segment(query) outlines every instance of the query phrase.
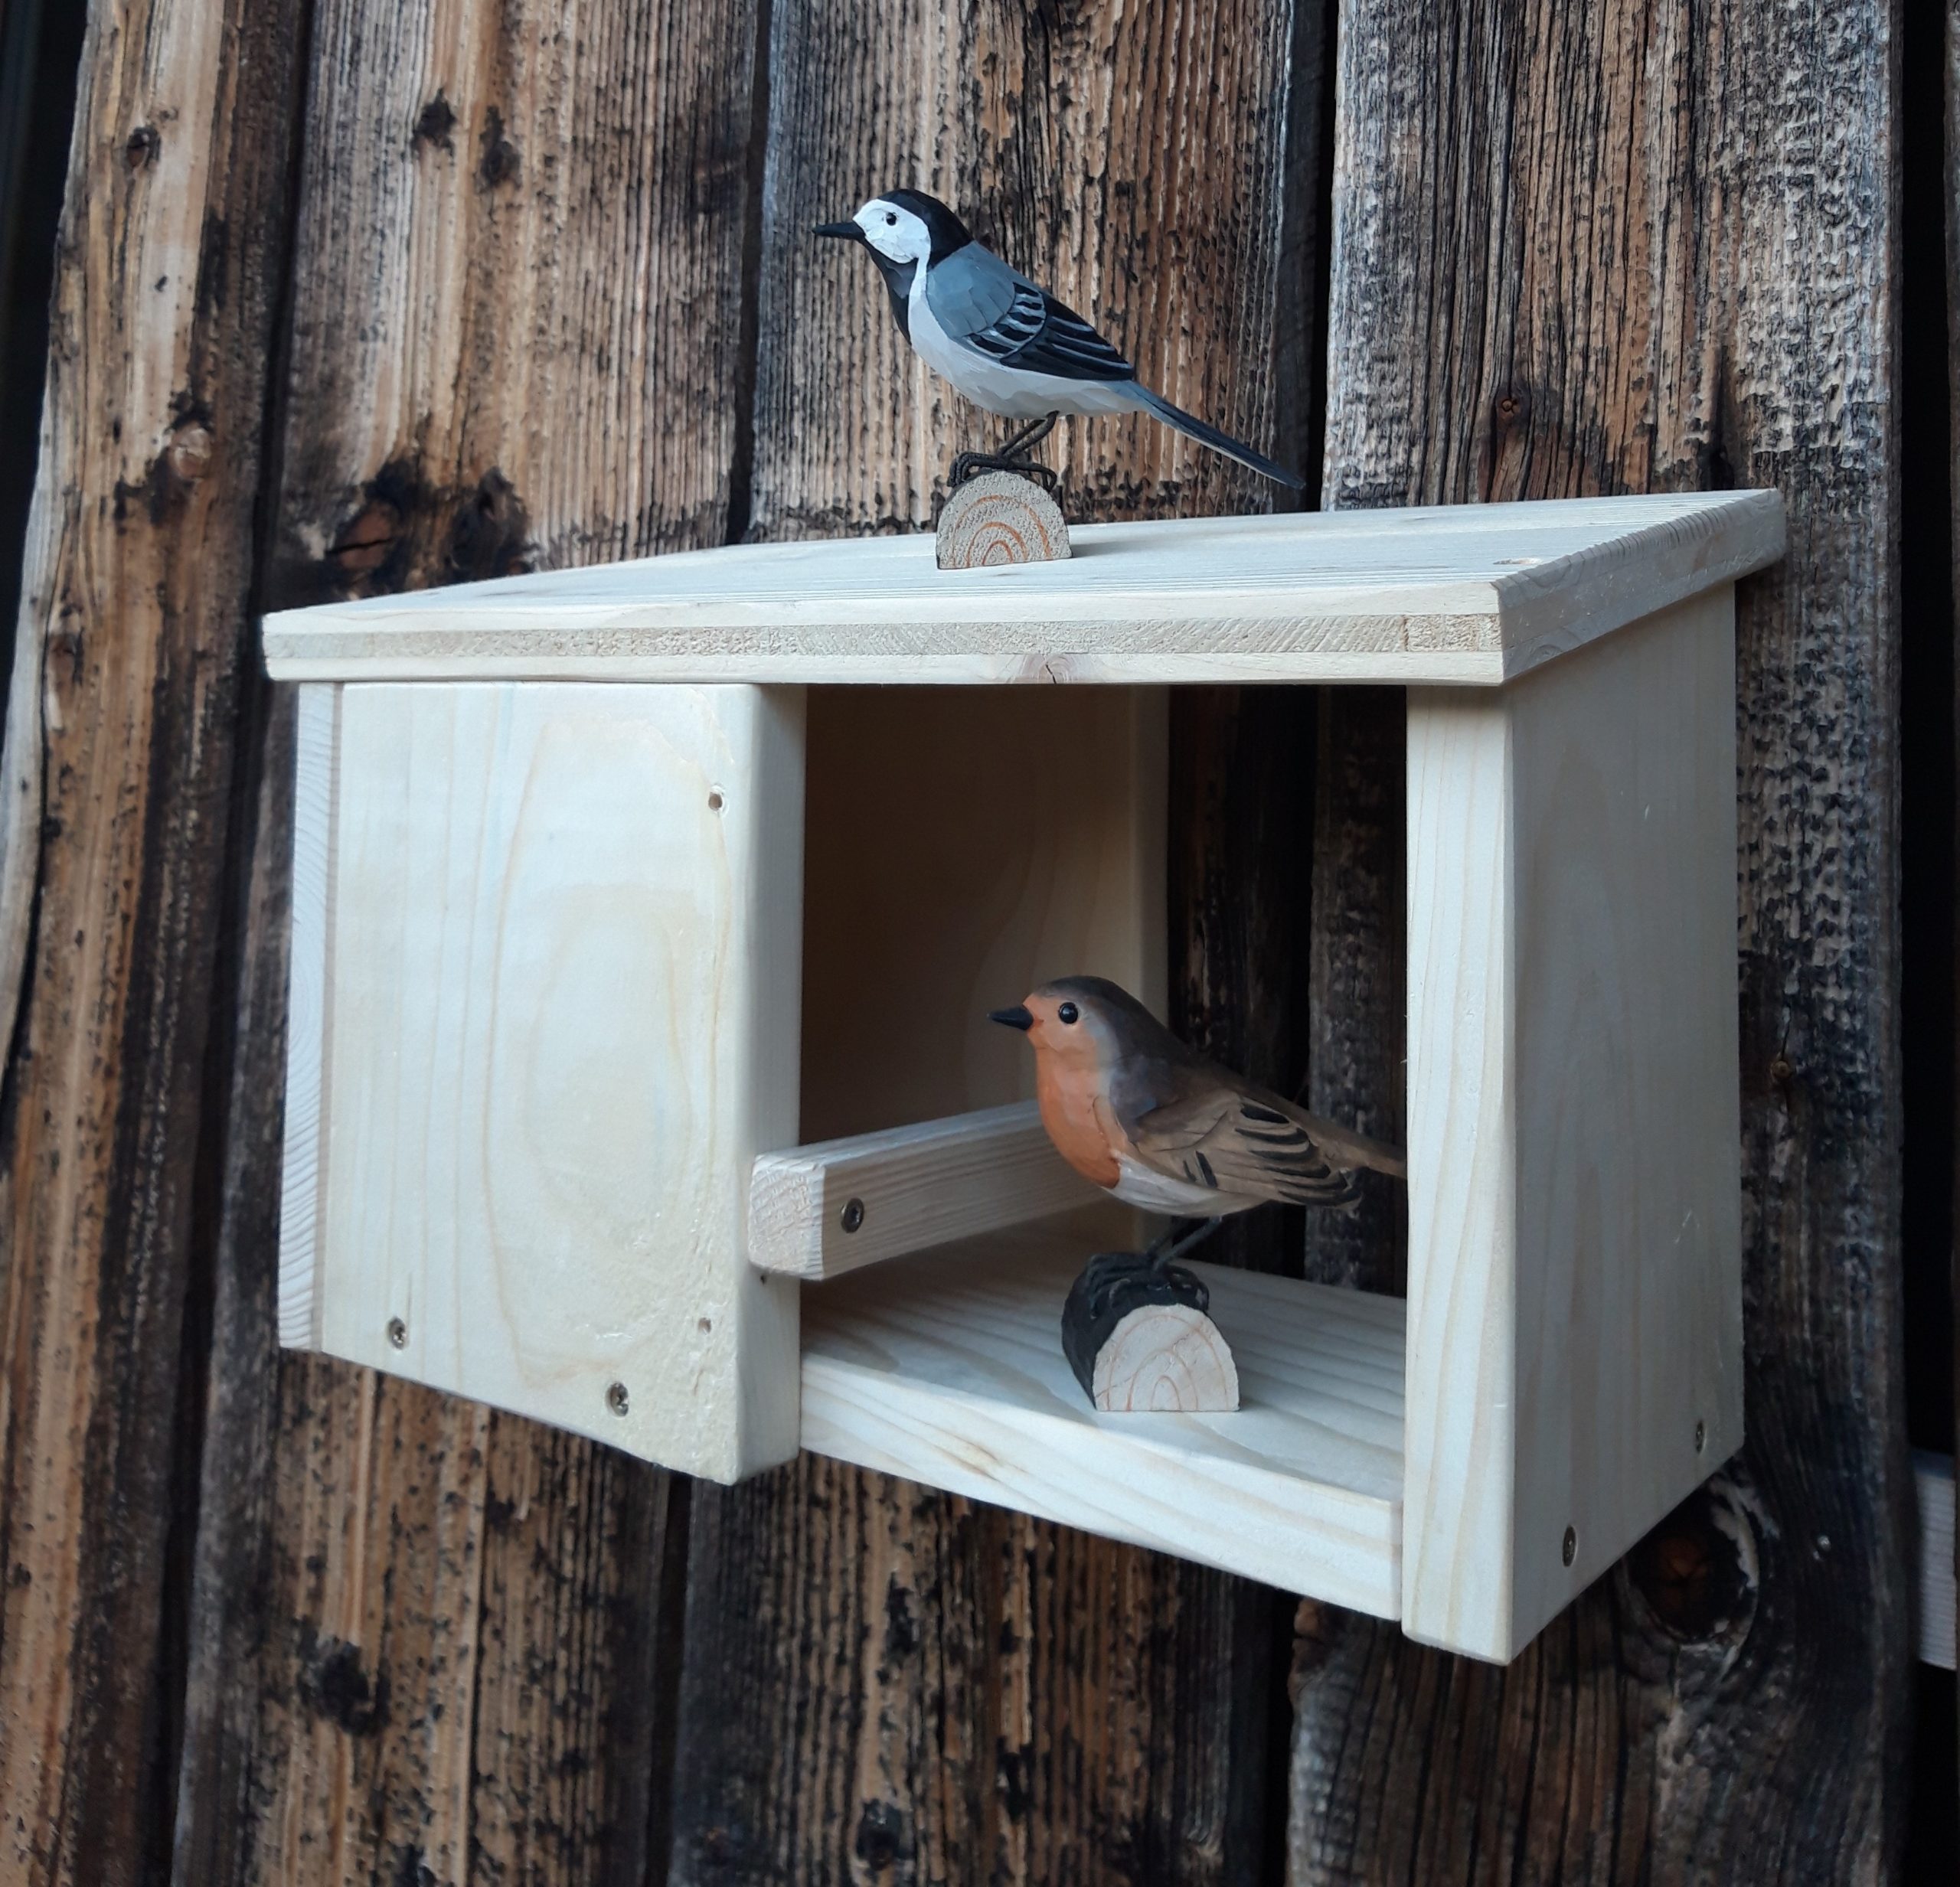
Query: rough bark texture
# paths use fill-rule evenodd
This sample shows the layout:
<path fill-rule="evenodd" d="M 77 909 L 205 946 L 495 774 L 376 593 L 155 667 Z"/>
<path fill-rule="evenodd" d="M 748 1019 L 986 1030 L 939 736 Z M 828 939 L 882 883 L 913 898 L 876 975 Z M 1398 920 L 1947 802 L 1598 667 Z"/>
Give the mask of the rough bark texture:
<path fill-rule="evenodd" d="M 1279 1809 L 1267 1771 L 1282 1673 L 1272 1594 L 1222 1576 L 808 1458 L 749 1488 L 695 1490 L 672 1867 L 675 1881 L 1245 1881 L 1266 1872 Z M 1311 292 L 1286 207 L 1291 20 L 1261 5 L 936 10 L 885 0 L 818 14 L 782 6 L 775 12 L 756 397 L 754 535 L 778 537 L 924 526 L 954 447 L 991 436 L 905 349 L 865 258 L 808 240 L 807 230 L 893 183 L 918 184 L 960 204 L 978 235 L 1103 325 L 1169 396 L 1255 442 L 1272 439 L 1275 377 L 1297 387 L 1305 361 L 1272 354 L 1276 312 Z M 1175 834 L 1181 1004 L 1195 1032 L 1292 1089 L 1304 1066 L 1289 967 L 1302 960 L 1311 703 L 1221 690 L 1179 704 L 1173 799 L 1191 818 Z M 1071 517 L 1249 509 L 1268 501 L 1256 480 L 1140 421 L 1068 428 L 1060 455 Z M 1247 1235 L 1278 1249 L 1272 1226 Z"/>
<path fill-rule="evenodd" d="M 120 1882 L 140 1878 L 167 1826 L 182 1595 L 172 1572 L 174 1417 L 180 1399 L 195 1152 L 241 677 L 250 660 L 247 605 L 271 345 L 286 252 L 286 201 L 302 8 L 281 0 L 165 8 L 136 1 L 96 8 L 86 46 L 57 268 L 41 450 L 8 712 L 0 827 L 0 1018 L 8 1034 L 0 1154 L 0 1874 L 15 1882 Z"/>
<path fill-rule="evenodd" d="M 315 18 L 279 466 L 265 586 L 268 606 L 720 542 L 729 535 L 742 473 L 745 246 L 750 224 L 756 27 L 750 8 L 711 0 L 470 8 L 322 0 Z M 666 1479 L 599 1446 L 325 1360 L 278 1355 L 272 1330 L 283 1048 L 283 916 L 290 839 L 289 709 L 273 715 L 247 910 L 217 1255 L 214 1341 L 176 1869 L 183 1887 L 215 1880 L 641 1880 L 658 1866 L 664 1660 L 678 1621 L 662 1596 L 675 1494 Z"/>
<path fill-rule="evenodd" d="M 1896 731 L 1895 66 L 1890 8 L 1873 5 L 1830 15 L 1771 1 L 1529 10 L 1364 0 L 1343 19 L 1325 498 L 1339 506 L 1778 484 L 1791 507 L 1788 561 L 1744 588 L 1740 619 L 1740 889 L 1749 1445 L 1726 1470 L 1505 1672 L 1422 1651 L 1361 1621 L 1305 1608 L 1297 1670 L 1292 1872 L 1295 1882 L 1880 1879 L 1899 1856 L 1910 1675 L 1906 1577 L 1912 1536 L 1900 1366 Z M 1340 1013 L 1376 1001 L 1351 971 L 1325 980 L 1315 1104 L 1394 1112 L 1400 1044 Z M 1373 870 L 1389 839 L 1366 783 L 1321 811 L 1320 832 Z M 1337 698 L 1323 743 L 1337 796 L 1342 752 L 1377 738 Z M 1318 910 L 1317 966 L 1347 948 L 1331 903 Z M 1317 886 L 1343 870 L 1338 854 L 1317 860 Z"/>

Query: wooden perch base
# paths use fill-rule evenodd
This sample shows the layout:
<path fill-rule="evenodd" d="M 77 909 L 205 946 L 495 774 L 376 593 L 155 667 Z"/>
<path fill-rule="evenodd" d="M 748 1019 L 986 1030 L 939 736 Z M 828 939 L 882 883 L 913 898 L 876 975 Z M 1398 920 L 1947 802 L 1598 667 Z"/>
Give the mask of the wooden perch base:
<path fill-rule="evenodd" d="M 1067 527 L 1055 499 L 1034 481 L 1010 473 L 990 471 L 957 486 L 945 501 L 936 528 L 936 562 L 940 570 L 960 570 L 1068 559 L 1071 554 Z"/>
<path fill-rule="evenodd" d="M 1093 1257 L 1077 1278 L 1064 1304 L 1061 1324 L 1064 1353 L 1074 1373 L 1096 1409 L 1110 1412 L 1217 1412 L 1236 1410 L 1240 1399 L 1238 1376 L 1230 1347 L 1208 1315 L 1209 1293 L 1203 1282 L 1181 1266 L 1160 1268 L 1142 1253 L 1111 1252 Z"/>

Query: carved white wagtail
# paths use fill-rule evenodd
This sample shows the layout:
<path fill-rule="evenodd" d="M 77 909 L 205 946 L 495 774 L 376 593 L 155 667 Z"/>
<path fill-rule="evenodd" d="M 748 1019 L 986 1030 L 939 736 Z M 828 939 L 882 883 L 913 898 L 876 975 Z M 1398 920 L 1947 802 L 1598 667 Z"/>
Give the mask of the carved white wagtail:
<path fill-rule="evenodd" d="M 1294 489 L 1302 487 L 1302 478 L 1140 384 L 1132 365 L 1089 324 L 973 239 L 957 215 L 932 196 L 900 188 L 869 200 L 850 220 L 815 226 L 815 234 L 857 241 L 867 247 L 882 273 L 898 327 L 927 364 L 977 406 L 1008 418 L 1031 421 L 996 454 L 961 453 L 952 468 L 954 484 L 987 466 L 1053 477 L 1027 456 L 1061 416 L 1145 413 L 1200 443 Z"/>

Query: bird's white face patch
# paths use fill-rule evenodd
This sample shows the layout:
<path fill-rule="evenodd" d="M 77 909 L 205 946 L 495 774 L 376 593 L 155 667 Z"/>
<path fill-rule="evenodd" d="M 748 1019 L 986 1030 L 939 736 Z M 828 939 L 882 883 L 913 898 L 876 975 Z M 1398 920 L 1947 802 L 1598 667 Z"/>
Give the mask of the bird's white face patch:
<path fill-rule="evenodd" d="M 867 201 L 854 217 L 871 246 L 880 254 L 899 264 L 924 263 L 930 256 L 931 237 L 925 222 L 912 211 L 880 198 Z"/>

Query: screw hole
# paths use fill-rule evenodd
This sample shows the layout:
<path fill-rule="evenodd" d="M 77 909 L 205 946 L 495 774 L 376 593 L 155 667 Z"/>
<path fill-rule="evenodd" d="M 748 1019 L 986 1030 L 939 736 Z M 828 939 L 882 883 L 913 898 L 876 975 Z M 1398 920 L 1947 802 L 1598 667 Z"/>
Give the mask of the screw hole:
<path fill-rule="evenodd" d="M 723 809 L 724 801 L 723 795 L 718 791 L 711 791 L 707 796 L 707 805 L 710 811 L 718 811 Z"/>
<path fill-rule="evenodd" d="M 845 1204 L 841 1216 L 841 1229 L 848 1234 L 853 1234 L 860 1229 L 864 1220 L 865 1210 L 862 1200 L 854 1197 Z"/>
<path fill-rule="evenodd" d="M 629 1399 L 626 1386 L 621 1382 L 616 1381 L 610 1384 L 606 1392 L 606 1399 L 608 1408 L 616 1416 L 623 1417 L 629 1412 Z"/>
<path fill-rule="evenodd" d="M 407 1341 L 407 1327 L 403 1319 L 397 1316 L 390 1319 L 387 1327 L 387 1337 L 390 1346 L 398 1350 L 404 1349 Z"/>
<path fill-rule="evenodd" d="M 1705 1451 L 1707 1439 L 1706 1426 L 1704 1422 L 1697 1421 L 1694 1432 L 1694 1441 L 1695 1451 L 1698 1455 Z"/>
<path fill-rule="evenodd" d="M 1562 1554 L 1563 1563 L 1568 1567 L 1573 1565 L 1576 1557 L 1576 1530 L 1569 1525 L 1564 1533 L 1562 1544 Z"/>
<path fill-rule="evenodd" d="M 711 1319 L 704 1316 L 697 1319 L 697 1329 L 703 1334 L 711 1333 L 712 1327 Z"/>

